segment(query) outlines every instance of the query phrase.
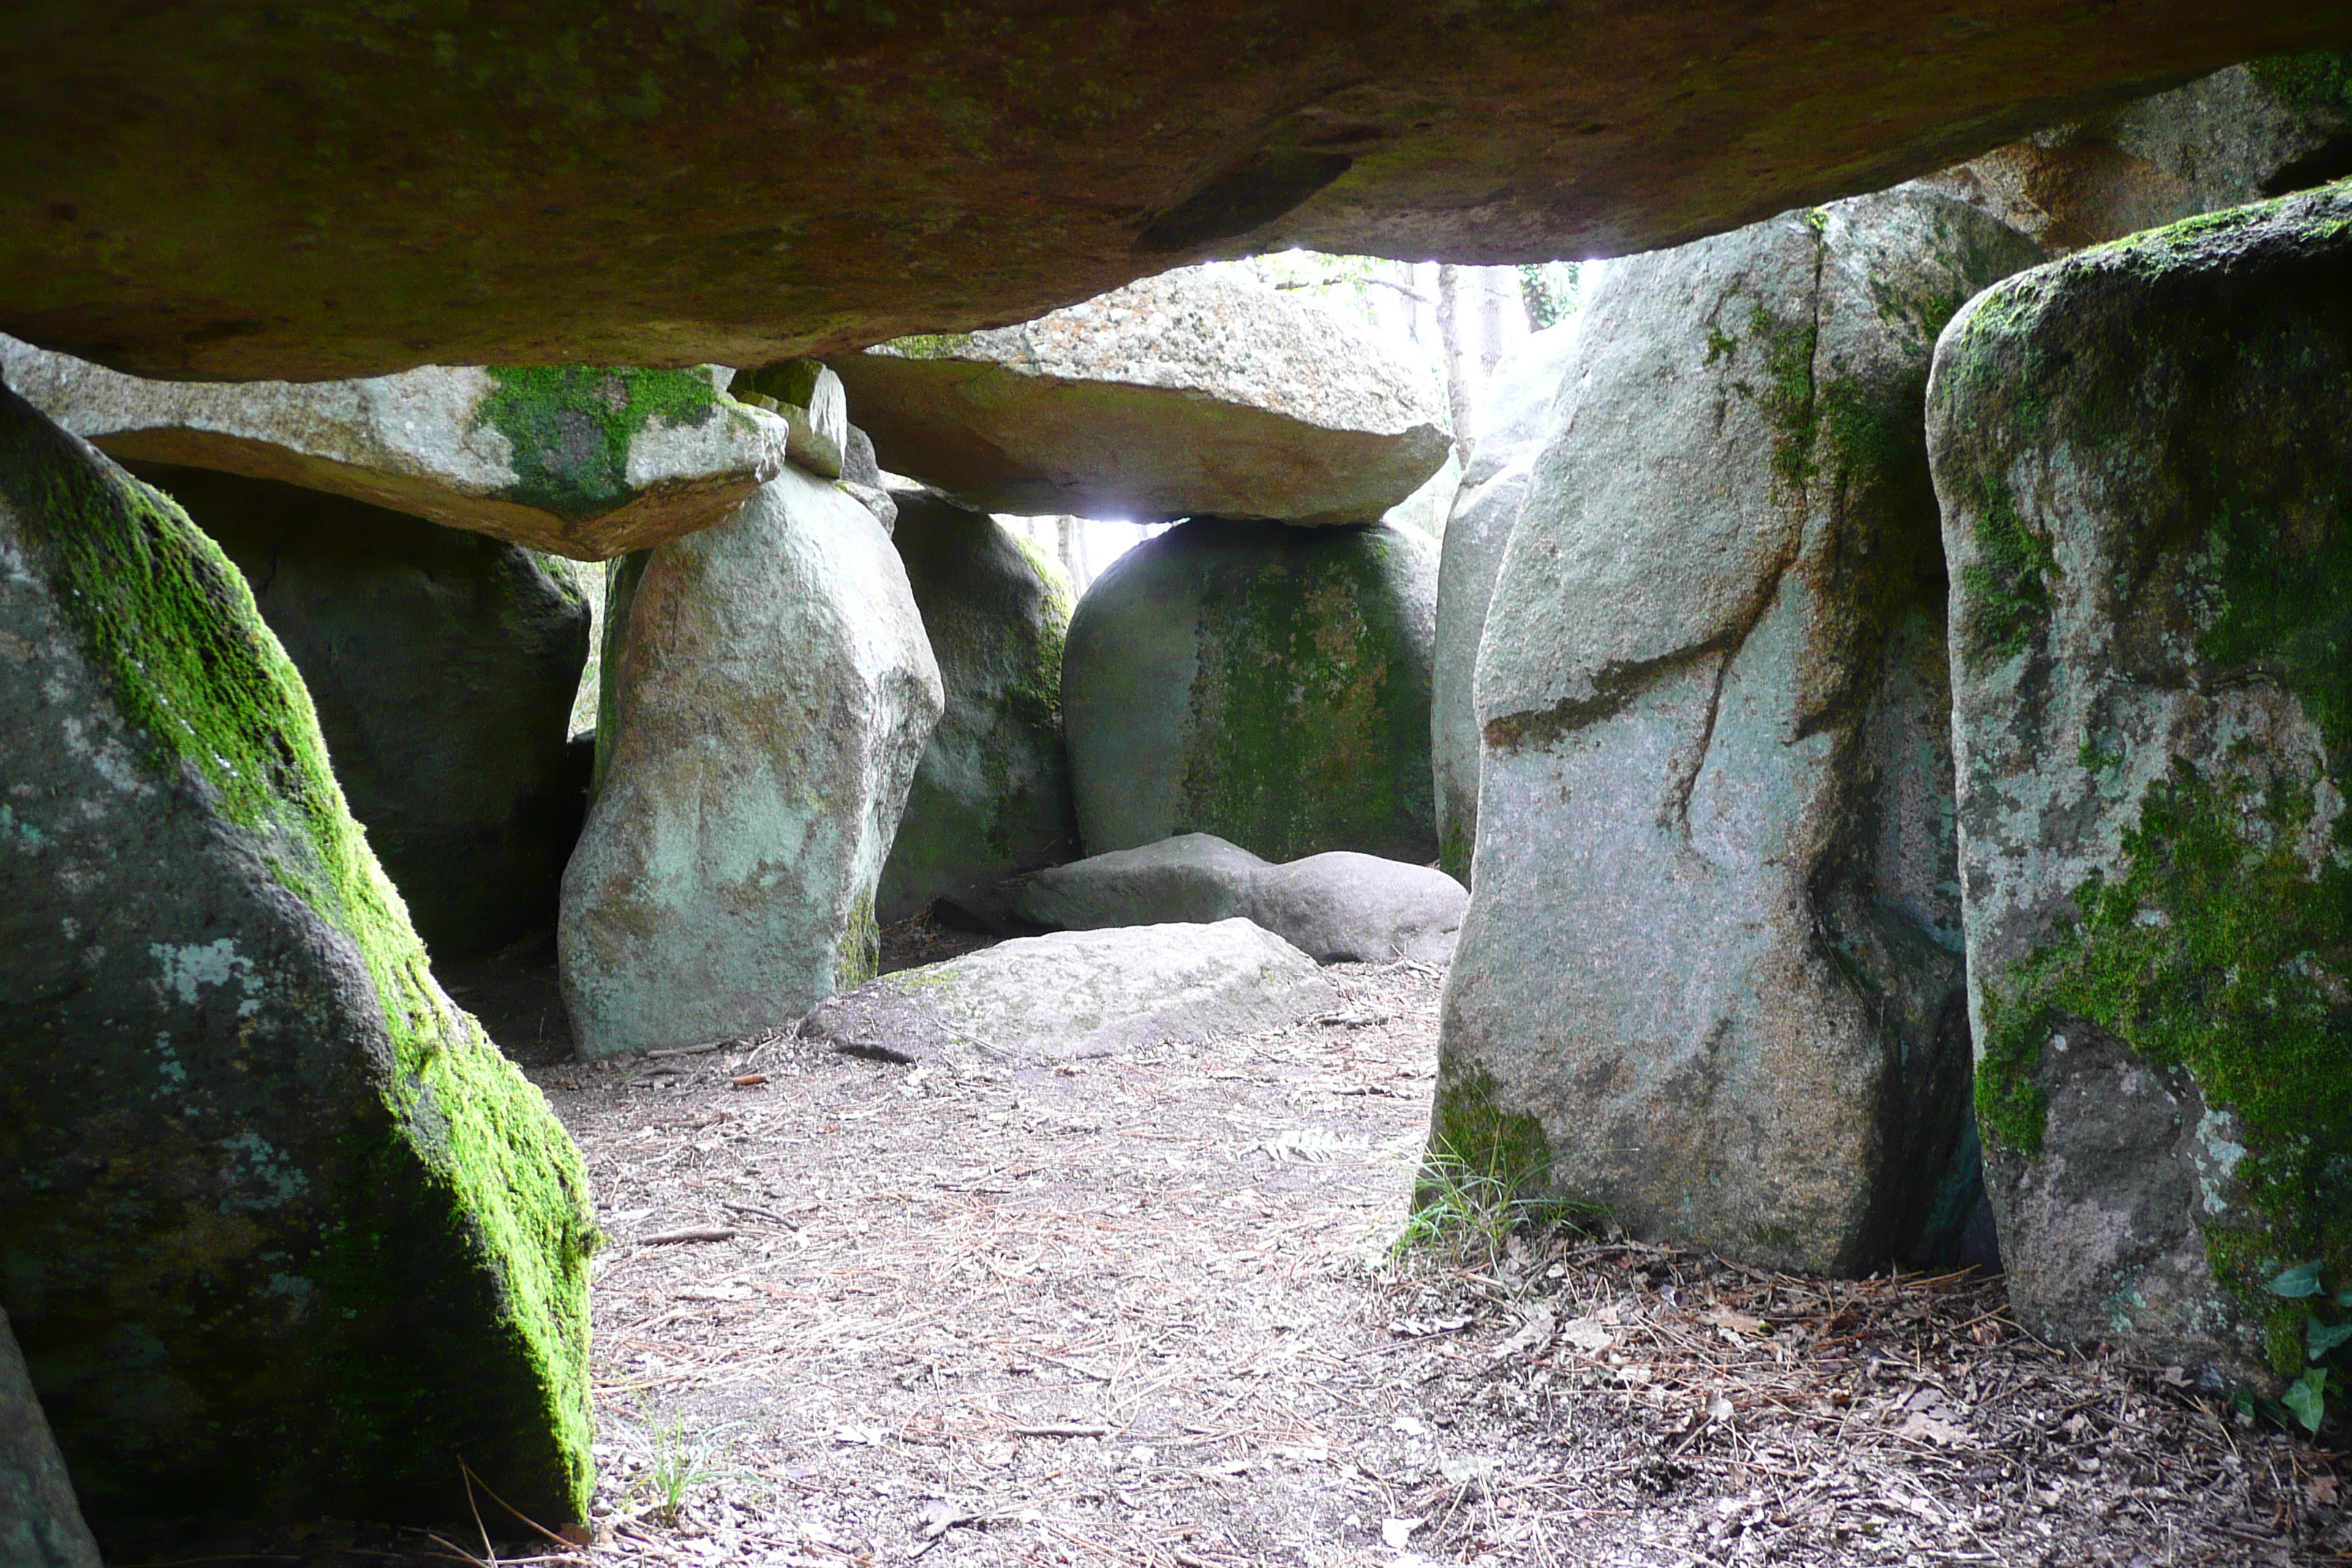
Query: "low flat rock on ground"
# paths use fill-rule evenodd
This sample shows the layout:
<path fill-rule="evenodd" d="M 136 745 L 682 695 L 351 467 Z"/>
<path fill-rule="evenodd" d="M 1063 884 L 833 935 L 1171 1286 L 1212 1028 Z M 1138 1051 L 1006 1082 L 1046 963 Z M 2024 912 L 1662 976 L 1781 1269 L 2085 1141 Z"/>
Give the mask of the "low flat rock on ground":
<path fill-rule="evenodd" d="M 1349 851 L 1331 851 L 1277 866 L 1211 834 L 1187 834 L 1134 849 L 1115 851 L 1040 872 L 1026 885 L 1016 909 L 1021 917 L 1049 927 L 1074 930 L 1244 918 L 1271 931 L 1321 962 L 1383 962 L 1399 956 L 1433 963 L 1449 962 L 1468 900 L 1466 889 L 1441 870 Z"/>
<path fill-rule="evenodd" d="M 599 560 L 708 528 L 730 516 L 791 457 L 811 461 L 805 410 L 773 411 L 727 395 L 725 371 L 583 367 L 425 366 L 396 374 L 343 382 L 171 383 L 142 380 L 0 336 L 0 367 L 10 384 L 58 424 L 118 458 L 218 469 L 327 491 L 581 560 Z"/>
<path fill-rule="evenodd" d="M 1174 924 L 1060 932 L 1008 942 L 949 962 L 888 974 L 820 1004 L 803 1024 L 802 1032 L 848 1054 L 977 1068 L 1019 1060 L 1065 1060 L 1112 1055 L 1163 1043 L 1278 1026 L 1337 1006 L 1339 996 L 1307 954 L 1247 920 L 1231 919 L 1205 924 Z"/>
<path fill-rule="evenodd" d="M 1016 327 L 903 340 L 832 359 L 885 468 L 920 479 L 985 511 L 1152 521 L 1201 515 L 1309 523 L 1370 521 L 1406 500 L 1442 468 L 1453 446 L 1433 379 L 1342 317 L 1223 268 L 1167 272 Z"/>

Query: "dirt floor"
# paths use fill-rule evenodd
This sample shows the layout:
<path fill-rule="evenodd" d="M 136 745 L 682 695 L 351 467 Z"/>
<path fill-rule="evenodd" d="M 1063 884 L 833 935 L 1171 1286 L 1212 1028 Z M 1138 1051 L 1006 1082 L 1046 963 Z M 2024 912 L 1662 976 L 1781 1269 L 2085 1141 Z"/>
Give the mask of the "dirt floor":
<path fill-rule="evenodd" d="M 1345 1006 L 1292 1030 L 980 1079 L 838 1058 L 793 1038 L 699 1055 L 533 1070 L 587 1153 L 610 1245 L 594 1264 L 600 1486 L 592 1564 L 1306 1564 L 1739 1563 L 2245 1564 L 2352 1562 L 2345 1466 L 2181 1387 L 2179 1372 L 2048 1351 L 2010 1323 L 1998 1281 L 1962 1277 L 1837 1283 L 1773 1277 L 1670 1250 L 1577 1235 L 1393 1258 L 1427 1119 L 1440 973 L 1406 963 L 1335 967 Z"/>

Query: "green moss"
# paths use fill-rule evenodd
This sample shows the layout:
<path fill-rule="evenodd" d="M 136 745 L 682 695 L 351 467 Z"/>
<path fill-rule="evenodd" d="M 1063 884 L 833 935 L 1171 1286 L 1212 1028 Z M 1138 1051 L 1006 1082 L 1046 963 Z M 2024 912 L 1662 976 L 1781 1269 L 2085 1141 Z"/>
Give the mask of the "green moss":
<path fill-rule="evenodd" d="M 1774 428 L 1772 468 L 1788 494 L 1802 494 L 1815 472 L 1814 443 L 1818 426 L 1813 379 L 1813 362 L 1817 342 L 1817 327 L 1810 316 L 1801 323 L 1779 323 L 1759 301 L 1753 309 L 1750 324 L 1753 339 L 1763 346 L 1767 384 L 1758 405 Z"/>
<path fill-rule="evenodd" d="M 2352 57 L 2333 52 L 2271 57 L 2249 62 L 2248 70 L 2275 97 L 2283 107 L 2299 113 L 2322 113 L 2352 120 Z"/>
<path fill-rule="evenodd" d="M 876 915 L 874 889 L 870 886 L 861 889 L 854 901 L 841 936 L 835 975 L 836 991 L 852 990 L 875 978 L 879 969 L 879 928 Z"/>
<path fill-rule="evenodd" d="M 1547 1183 L 1554 1163 L 1549 1140 L 1540 1121 L 1528 1112 L 1504 1110 L 1499 1103 L 1496 1080 L 1484 1067 L 1464 1067 L 1449 1062 L 1444 1066 L 1434 1099 L 1431 1140 L 1432 1151 L 1506 1184 L 1514 1193 L 1538 1191 Z"/>
<path fill-rule="evenodd" d="M 1425 863 L 1434 850 L 1435 817 L 1430 749 L 1428 668 L 1412 652 L 1406 598 L 1397 584 L 1412 567 L 1393 556 L 1410 546 L 1381 527 L 1300 529 L 1279 523 L 1192 522 L 1186 530 L 1213 529 L 1233 541 L 1233 548 L 1213 553 L 1200 594 L 1195 638 L 1203 654 L 1192 692 L 1192 725 L 1181 803 L 1171 832 L 1213 832 L 1277 863 L 1341 847 Z"/>
<path fill-rule="evenodd" d="M 353 1184 L 338 1200 L 350 1221 L 326 1238 L 318 1288 L 348 1316 L 415 1326 L 419 1341 L 479 1358 L 469 1365 L 364 1363 L 332 1384 L 343 1431 L 363 1436 L 424 1409 L 424 1424 L 399 1427 L 413 1437 L 463 1424 L 464 1412 L 425 1408 L 463 1391 L 485 1390 L 530 1408 L 530 1417 L 502 1411 L 489 1430 L 553 1432 L 556 1452 L 475 1452 L 478 1465 L 501 1468 L 523 1496 L 564 1499 L 583 1518 L 590 1487 L 585 1258 L 595 1239 L 580 1155 L 538 1094 L 436 985 L 404 906 L 345 806 L 301 679 L 261 619 L 242 574 L 169 498 L 86 454 L 44 421 L 0 418 L 0 476 L 30 546 L 47 555 L 59 595 L 126 721 L 153 741 L 142 765 L 165 784 L 186 773 L 202 783 L 220 814 L 251 835 L 272 877 L 352 944 L 373 984 L 392 1051 L 391 1071 L 375 1076 L 387 1116 L 341 1155 Z M 423 1260 L 487 1284 L 487 1298 L 419 1304 L 400 1265 Z M 355 1449 L 352 1464 L 383 1456 Z"/>
<path fill-rule="evenodd" d="M 2095 876 L 2075 894 L 2077 921 L 1988 990 L 1977 1088 L 1980 1125 L 1996 1145 L 2032 1158 L 2041 1153 L 2048 1105 L 2039 1087 L 2041 1054 L 2051 1034 L 2090 1024 L 2119 1039 L 2154 1066 L 2191 1071 L 2208 1104 L 2235 1113 L 2248 1152 L 2235 1172 L 2267 1227 L 2263 1257 L 2352 1266 L 2352 1212 L 2330 1198 L 2352 1156 L 2352 1045 L 2336 995 L 2352 951 L 2352 847 L 2339 821 L 2332 852 L 2315 872 L 2305 858 L 2316 808 L 2310 787 L 2289 780 L 2263 785 L 2241 776 L 2210 777 L 2184 760 L 2144 798 L 2115 880 Z"/>
<path fill-rule="evenodd" d="M 492 367 L 493 389 L 477 411 L 476 428 L 495 428 L 509 439 L 518 483 L 505 492 L 506 498 L 572 519 L 587 519 L 607 511 L 633 493 L 625 477 L 631 442 L 656 419 L 672 427 L 700 426 L 733 409 L 733 400 L 717 391 L 707 371 L 574 366 Z"/>
<path fill-rule="evenodd" d="M 2052 544 L 2026 527 L 2012 493 L 1999 481 L 1988 481 L 1981 486 L 1972 533 L 1979 558 L 1963 568 L 1960 577 L 1965 595 L 1963 649 L 1972 670 L 2015 656 L 2025 648 L 2052 609 L 2048 579 L 2057 573 Z"/>
<path fill-rule="evenodd" d="M 1439 858 L 1441 869 L 1467 886 L 1475 850 L 1475 836 L 1460 820 L 1449 820 L 1443 825 Z"/>

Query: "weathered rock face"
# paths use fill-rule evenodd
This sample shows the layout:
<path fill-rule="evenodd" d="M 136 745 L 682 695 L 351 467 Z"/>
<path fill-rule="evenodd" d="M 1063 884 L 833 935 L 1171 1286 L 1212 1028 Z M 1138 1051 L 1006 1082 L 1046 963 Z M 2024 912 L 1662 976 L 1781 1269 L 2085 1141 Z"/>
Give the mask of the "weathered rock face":
<path fill-rule="evenodd" d="M 1534 334 L 1497 367 L 1489 389 L 1490 425 L 1477 445 L 1444 528 L 1436 602 L 1432 689 L 1432 747 L 1441 864 L 1457 880 L 1469 878 L 1475 836 L 1480 738 L 1473 692 L 1475 664 L 1494 582 L 1548 435 L 1549 415 L 1579 341 L 1579 318 Z"/>
<path fill-rule="evenodd" d="M 0 699 L 12 717 L 0 819 L 0 1290 L 89 1521 L 112 1556 L 215 1527 L 331 1516 L 415 1521 L 465 1517 L 459 1456 L 508 1500 L 542 1521 L 583 1518 L 589 1489 L 586 1258 L 595 1241 L 579 1156 L 541 1097 L 436 986 L 400 902 L 342 805 L 303 687 L 226 558 L 174 507 L 5 390 L 0 394 Z"/>
<path fill-rule="evenodd" d="M 1499 1157 L 1643 1235 L 1669 1236 L 1774 1266 L 1843 1272 L 1951 1247 L 1973 1179 L 1950 820 L 1941 578 L 1921 422 L 1926 370 L 1936 331 L 1962 299 L 2032 258 L 2031 246 L 1970 207 L 1899 190 L 1614 266 L 1588 312 L 1583 346 L 1495 586 L 1475 679 L 1484 739 L 1475 892 L 1446 994 L 1433 1138 L 1474 1158 Z"/>
<path fill-rule="evenodd" d="M 579 828 L 585 799 L 567 751 L 568 721 L 587 647 L 590 614 L 582 595 L 524 549 L 331 495 L 203 470 L 142 466 L 140 476 L 170 494 L 238 565 L 266 621 L 303 677 L 342 794 L 432 952 L 442 959 L 488 952 L 554 921 L 557 885 Z"/>
<path fill-rule="evenodd" d="M 1429 376 L 1339 314 L 1219 267 L 1168 272 L 1013 328 L 904 340 L 834 360 L 885 468 L 925 480 L 986 511 L 1156 521 L 1201 515 L 1312 523 L 1369 521 L 1409 498 L 1443 468 L 1452 444 Z"/>
<path fill-rule="evenodd" d="M 726 519 L 802 445 L 805 411 L 745 405 L 725 394 L 725 371 L 432 366 L 368 380 L 307 384 L 275 382 L 233 384 L 152 383 L 0 337 L 0 368 L 9 384 L 58 424 L 120 458 L 215 469 L 320 490 L 580 560 L 598 560 L 706 528 Z"/>
<path fill-rule="evenodd" d="M 1076 850 L 1076 822 L 1060 718 L 1062 659 L 1072 600 L 1061 570 L 993 520 L 929 494 L 900 493 L 896 544 L 943 683 L 945 708 L 922 755 L 879 885 L 877 905 L 884 924 L 905 918 L 942 894 L 1071 857 Z"/>
<path fill-rule="evenodd" d="M 0 1560 L 16 1568 L 100 1568 L 99 1549 L 81 1514 L 62 1455 L 58 1450 L 5 1311 L 0 1311 Z"/>
<path fill-rule="evenodd" d="M 1178 261 L 1288 247 L 1492 263 L 1622 253 L 1715 234 L 1804 202 L 1880 188 L 2163 82 L 2280 50 L 2344 47 L 2341 11 L 2304 0 L 2145 0 L 2127 25 L 2069 0 L 2019 0 L 1968 17 L 1866 0 L 1823 0 L 1793 14 L 1718 0 L 1668 8 L 1613 2 L 1563 17 L 1545 6 L 1335 8 L 1301 0 L 1221 0 L 1106 19 L 1097 4 L 988 0 L 939 16 L 896 8 L 583 8 L 535 0 L 390 20 L 362 8 L 237 10 L 224 26 L 218 0 L 44 6 L 16 29 L 0 90 L 13 112 L 0 132 L 0 330 L 145 374 L 240 379 L 368 375 L 419 363 L 757 364 L 917 333 L 1024 320 Z"/>
<path fill-rule="evenodd" d="M 2058 126 L 1933 176 L 1930 184 L 1981 206 L 2057 255 L 2200 214 L 2314 186 L 2352 173 L 2352 56 L 2308 55 L 2259 59 L 2082 121 Z"/>
<path fill-rule="evenodd" d="M 1428 753 L 1429 675 L 1436 559 L 1426 536 L 1381 525 L 1309 531 L 1276 524 L 1194 520 L 1129 550 L 1087 591 L 1072 621 L 1064 672 L 1064 710 L 1082 842 L 1090 854 L 1148 844 L 1182 833 L 1210 832 L 1278 861 L 1339 847 L 1422 863 L 1434 855 Z"/>
<path fill-rule="evenodd" d="M 601 727 L 602 781 L 562 884 L 559 949 L 563 990 L 581 1054 L 593 1058 L 735 1037 L 793 1020 L 824 996 L 871 976 L 876 961 L 875 889 L 920 756 L 942 707 L 941 681 L 897 552 L 870 513 L 828 482 L 790 468 L 729 523 L 629 559 L 608 600 L 607 723 Z"/>
<path fill-rule="evenodd" d="M 1450 960 L 1468 899 L 1460 883 L 1438 870 L 1348 851 L 1332 851 L 1278 867 L 1213 835 L 1193 833 L 1133 849 L 1115 851 L 1040 872 L 1023 890 L 1016 912 L 1038 925 L 1072 930 L 1248 919 L 1321 962 L 1382 962 L 1401 956 L 1440 964 Z"/>
<path fill-rule="evenodd" d="M 1055 933 L 1011 941 L 954 960 L 888 974 L 821 1004 L 803 1024 L 803 1032 L 848 1054 L 985 1071 L 1010 1062 L 1081 1058 L 1283 1026 L 1339 1005 L 1339 996 L 1307 954 L 1244 919 L 1203 924 L 1172 924 Z"/>
<path fill-rule="evenodd" d="M 1929 425 L 1952 576 L 1953 662 L 1969 983 L 1978 1047 L 1977 1101 L 2013 1303 L 2029 1327 L 2056 1338 L 2126 1340 L 2137 1353 L 2249 1379 L 2297 1369 L 2302 1309 L 2263 1289 L 2274 1271 L 2321 1258 L 2334 1290 L 2352 1279 L 2352 1057 L 2343 1007 L 2352 931 L 2352 835 L 2342 807 L 2352 752 L 2352 700 L 2343 647 L 2352 560 L 2352 188 L 2338 187 L 2168 228 L 2020 276 L 1970 305 L 1939 344 Z"/>

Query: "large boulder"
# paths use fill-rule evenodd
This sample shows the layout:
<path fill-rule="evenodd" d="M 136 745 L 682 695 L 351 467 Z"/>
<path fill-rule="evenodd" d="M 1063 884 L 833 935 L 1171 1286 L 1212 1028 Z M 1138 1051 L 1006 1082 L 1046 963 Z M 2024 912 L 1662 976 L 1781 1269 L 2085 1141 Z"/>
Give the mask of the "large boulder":
<path fill-rule="evenodd" d="M 0 1561 L 15 1568 L 100 1568 L 100 1552 L 79 1509 L 63 1457 L 58 1451 L 5 1311 L 0 1311 Z"/>
<path fill-rule="evenodd" d="M 1431 717 L 1434 799 L 1442 865 L 1455 879 L 1470 877 L 1475 835 L 1480 739 L 1473 693 L 1476 659 L 1495 578 L 1547 439 L 1550 413 L 1579 341 L 1580 316 L 1533 334 L 1497 365 L 1488 391 L 1488 420 L 1444 528 L 1435 612 Z"/>
<path fill-rule="evenodd" d="M 1441 963 L 1450 960 L 1468 899 L 1461 884 L 1439 870 L 1349 851 L 1330 851 L 1279 867 L 1212 835 L 1194 832 L 1134 849 L 1113 851 L 1040 872 L 1024 889 L 1015 910 L 1022 918 L 1048 928 L 1075 930 L 1247 918 L 1321 962 L 1381 962 L 1400 957 Z"/>
<path fill-rule="evenodd" d="M 548 1525 L 583 1518 L 590 1489 L 587 1260 L 597 1241 L 579 1155 L 541 1098 L 436 985 L 401 903 L 343 804 L 301 683 L 227 558 L 166 499 L 0 389 L 0 700 L 11 715 L 0 828 L 0 1289 L 88 1519 L 111 1557 L 175 1547 L 205 1530 L 330 1516 L 425 1523 L 467 1517 L 461 1458 L 506 1500 Z"/>
<path fill-rule="evenodd" d="M 903 339 L 833 360 L 886 468 L 917 477 L 985 511 L 1156 521 L 1197 515 L 1328 524 L 1371 521 L 1412 497 L 1444 467 L 1452 447 L 1438 390 L 1428 374 L 1337 312 L 1281 292 L 1230 268 L 1167 272 L 1015 327 Z"/>
<path fill-rule="evenodd" d="M 141 465 L 136 472 L 177 500 L 241 570 L 262 616 L 304 679 L 343 796 L 408 908 L 415 929 L 439 960 L 486 953 L 553 923 L 558 884 L 583 818 L 584 784 L 567 746 L 569 718 L 588 646 L 590 611 L 583 595 L 526 549 L 332 495 L 205 470 Z"/>
<path fill-rule="evenodd" d="M 2121 1342 L 2137 1356 L 2257 1381 L 2300 1369 L 2303 1308 L 2265 1289 L 2276 1271 L 2319 1259 L 2333 1290 L 2352 1286 L 2352 1058 L 2345 1006 L 2352 955 L 2352 185 L 2182 224 L 2024 274 L 1978 300 L 1950 326 L 1937 350 L 1929 427 L 1950 562 L 1958 795 L 1979 1112 L 2013 1308 L 2037 1334 Z"/>
<path fill-rule="evenodd" d="M 2057 255 L 2200 214 L 2316 185 L 2352 173 L 2352 56 L 2323 54 L 2269 58 L 2237 65 L 2177 89 L 2042 132 L 1933 176 L 1931 184 L 1987 209 Z"/>
<path fill-rule="evenodd" d="M 790 457 L 807 447 L 807 411 L 740 402 L 728 395 L 729 373 L 719 369 L 431 366 L 365 380 L 300 384 L 279 382 L 220 384 L 148 382 L 0 336 L 0 374 L 58 424 L 120 458 L 210 468 L 317 489 L 580 560 L 597 560 L 709 527 L 730 516 Z M 832 387 L 829 406 L 839 415 L 838 385 Z"/>
<path fill-rule="evenodd" d="M 942 710 L 941 682 L 898 556 L 872 514 L 829 482 L 789 468 L 728 523 L 629 558 L 609 597 L 602 779 L 563 881 L 558 938 L 562 983 L 580 1053 L 591 1058 L 740 1037 L 793 1020 L 822 997 L 870 977 L 877 963 L 876 887 L 924 745 Z"/>
<path fill-rule="evenodd" d="M 893 537 L 943 682 L 946 708 L 923 752 L 879 886 L 877 907 L 884 924 L 907 917 L 940 895 L 1068 858 L 1076 851 L 1076 822 L 1061 723 L 1061 663 L 1073 600 L 1066 576 L 1024 540 L 992 519 L 930 493 L 900 491 Z"/>
<path fill-rule="evenodd" d="M 1423 863 L 1434 857 L 1428 717 L 1436 549 L 1424 534 L 1379 524 L 1320 530 L 1206 519 L 1189 521 L 1128 551 L 1087 591 L 1072 621 L 1064 669 L 1064 708 L 1082 844 L 1093 855 L 1193 832 L 1211 832 L 1276 861 L 1340 848 Z"/>
<path fill-rule="evenodd" d="M 380 374 L 416 363 L 747 363 L 1030 318 L 1174 264 L 1289 247 L 1493 263 L 1627 253 L 1722 232 L 1809 200 L 1883 188 L 2032 130 L 2256 55 L 2345 46 L 2341 8 L 2307 0 L 2147 0 L 2126 14 L 2074 0 L 2015 0 L 1973 8 L 1816 0 L 1795 11 L 1743 1 L 1333 7 L 1327 0 L 1222 0 L 1160 10 L 1106 10 L 1097 0 L 974 0 L 958 6 L 504 4 L 410 9 L 187 0 L 90 0 L 16 8 L 0 121 L 0 329 L 147 374 L 310 379 Z"/>
<path fill-rule="evenodd" d="M 1921 419 L 1934 335 L 1961 300 L 2034 258 L 2023 238 L 1956 201 L 1906 189 L 1783 218 L 1609 268 L 1494 590 L 1475 677 L 1484 751 L 1473 898 L 1444 1004 L 1433 1142 L 1603 1208 L 1635 1235 L 1672 1237 L 1773 1267 L 1843 1273 L 1958 1248 L 1974 1183 L 1952 840 L 1941 569 Z"/>
<path fill-rule="evenodd" d="M 982 1069 L 1024 1061 L 1055 1061 L 1096 1057 L 1283 1026 L 1339 1006 L 1339 996 L 1307 955 L 1247 920 L 1231 919 L 1205 924 L 1172 924 L 1065 932 L 1017 939 L 947 962 L 887 974 L 816 1006 L 801 1030 L 846 1054 Z"/>

